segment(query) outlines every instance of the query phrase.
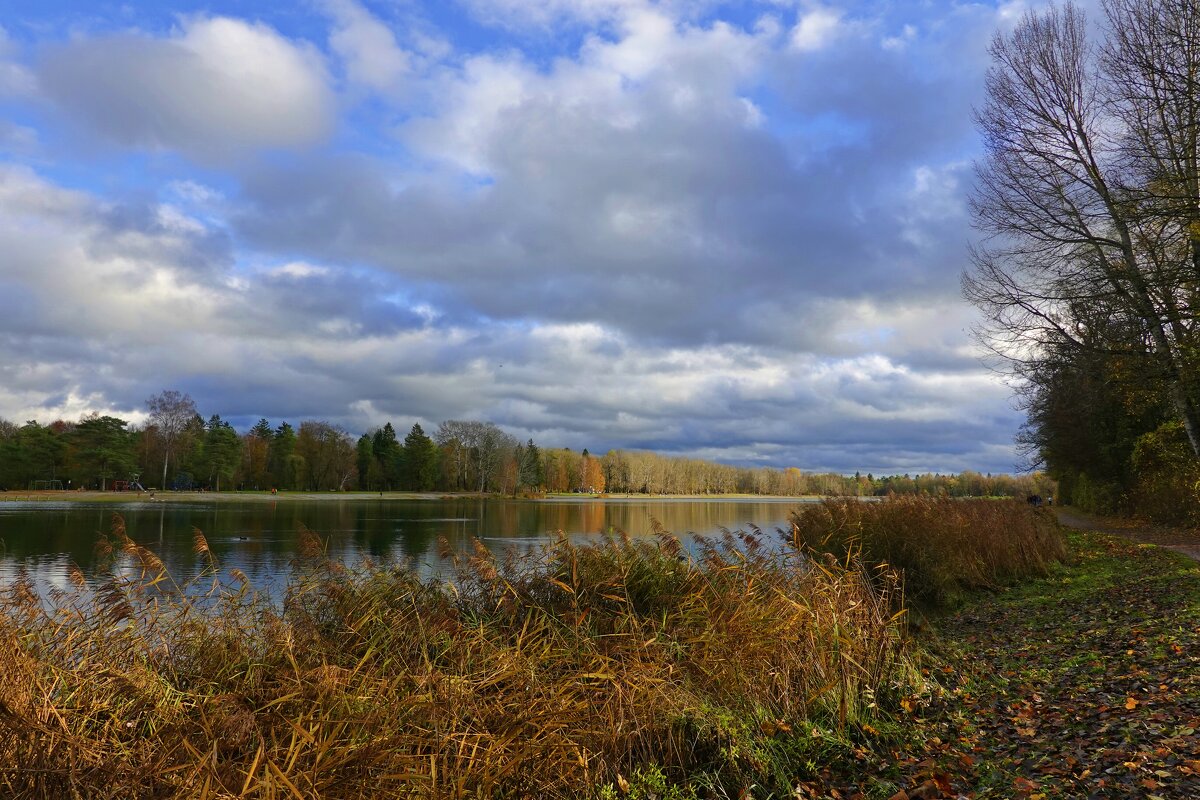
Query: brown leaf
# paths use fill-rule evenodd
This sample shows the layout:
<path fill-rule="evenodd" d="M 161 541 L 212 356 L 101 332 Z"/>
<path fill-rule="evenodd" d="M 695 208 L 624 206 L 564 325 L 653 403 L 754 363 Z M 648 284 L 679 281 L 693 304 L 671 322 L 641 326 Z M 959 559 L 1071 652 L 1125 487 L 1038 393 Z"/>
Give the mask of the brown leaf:
<path fill-rule="evenodd" d="M 1038 787 L 1033 781 L 1019 776 L 1014 779 L 1014 788 L 1019 792 L 1028 794 Z"/>
<path fill-rule="evenodd" d="M 942 797 L 942 791 L 937 784 L 932 780 L 926 780 L 918 787 L 909 793 L 910 800 L 935 800 Z"/>

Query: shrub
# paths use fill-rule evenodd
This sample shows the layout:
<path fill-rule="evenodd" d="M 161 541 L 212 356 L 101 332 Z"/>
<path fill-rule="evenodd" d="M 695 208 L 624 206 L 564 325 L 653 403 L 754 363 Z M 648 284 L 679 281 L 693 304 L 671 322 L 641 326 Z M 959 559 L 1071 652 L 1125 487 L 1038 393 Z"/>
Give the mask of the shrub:
<path fill-rule="evenodd" d="M 1165 524 L 1195 524 L 1200 522 L 1200 466 L 1195 459 L 1182 423 L 1170 422 L 1138 438 L 1131 456 L 1133 487 L 1129 498 L 1131 510 L 1155 522 Z"/>

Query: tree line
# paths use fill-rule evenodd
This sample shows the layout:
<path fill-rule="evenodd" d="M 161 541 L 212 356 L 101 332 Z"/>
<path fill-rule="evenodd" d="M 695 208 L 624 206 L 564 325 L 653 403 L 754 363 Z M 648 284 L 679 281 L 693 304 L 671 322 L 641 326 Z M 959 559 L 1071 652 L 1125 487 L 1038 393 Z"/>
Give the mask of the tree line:
<path fill-rule="evenodd" d="M 401 440 L 391 422 L 356 438 L 342 428 L 320 419 L 274 425 L 264 418 L 241 434 L 217 414 L 204 418 L 186 394 L 166 390 L 147 401 L 148 419 L 140 427 L 110 415 L 90 414 L 75 422 L 58 421 L 45 425 L 31 420 L 20 426 L 0 419 L 0 487 L 11 489 L 47 487 L 104 489 L 134 487 L 169 489 L 324 491 L 332 490 L 469 492 L 536 495 L 546 493 L 822 495 L 947 494 L 952 496 L 1021 495 L 1049 492 L 1043 476 L 984 475 L 977 473 L 879 476 L 808 473 L 795 468 L 743 467 L 640 451 L 613 450 L 598 456 L 586 450 L 540 447 L 531 439 L 522 442 L 491 422 L 452 420 L 441 423 L 431 436 L 415 423 Z"/>
<path fill-rule="evenodd" d="M 989 237 L 974 253 L 974 269 L 964 277 L 965 295 L 984 312 L 980 338 L 1014 378 L 1029 417 L 1020 438 L 1034 466 L 1042 466 L 1058 481 L 1064 498 L 1091 510 L 1135 512 L 1166 522 L 1200 521 L 1200 233 L 1200 0 L 1104 0 L 1096 26 L 1072 3 L 1028 13 L 1011 32 L 998 34 L 992 42 L 985 103 L 975 116 L 986 147 L 971 205 L 976 224 Z"/>

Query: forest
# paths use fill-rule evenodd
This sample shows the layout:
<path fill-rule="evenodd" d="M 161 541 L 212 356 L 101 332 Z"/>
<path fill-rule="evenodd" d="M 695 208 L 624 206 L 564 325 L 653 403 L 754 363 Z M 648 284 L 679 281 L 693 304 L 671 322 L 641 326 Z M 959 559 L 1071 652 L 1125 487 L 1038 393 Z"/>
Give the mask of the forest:
<path fill-rule="evenodd" d="M 897 494 L 942 494 L 952 496 L 1005 496 L 1050 495 L 1054 489 L 1044 475 L 985 475 L 980 473 L 899 475 L 812 473 L 795 468 L 745 467 L 642 451 L 612 450 L 602 454 L 539 446 L 531 439 L 522 442 L 491 422 L 451 420 L 441 423 L 431 436 L 415 423 L 402 438 L 390 422 L 358 437 L 324 420 L 306 420 L 296 424 L 263 420 L 241 433 L 218 414 L 203 418 L 188 395 L 166 390 L 148 401 L 149 419 L 139 427 L 115 416 L 90 414 L 76 422 L 0 422 L 0 489 L 23 490 L 34 488 L 124 489 L 129 485 L 170 490 L 397 491 L 472 492 L 535 496 L 546 493 L 720 494 L 862 496 Z"/>

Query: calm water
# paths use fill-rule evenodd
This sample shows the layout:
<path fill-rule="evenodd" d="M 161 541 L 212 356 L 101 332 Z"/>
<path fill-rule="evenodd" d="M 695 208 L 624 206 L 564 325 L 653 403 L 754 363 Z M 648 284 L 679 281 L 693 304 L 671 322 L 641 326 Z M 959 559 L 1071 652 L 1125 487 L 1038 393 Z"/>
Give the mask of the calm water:
<path fill-rule="evenodd" d="M 8 583 L 19 568 L 26 568 L 43 591 L 53 586 L 67 587 L 67 567 L 73 560 L 90 578 L 97 568 L 93 550 L 99 532 L 108 530 L 114 513 L 123 515 L 129 537 L 159 554 L 177 580 L 196 574 L 202 564 L 192 551 L 193 527 L 202 530 L 223 569 L 240 568 L 257 588 L 274 594 L 286 581 L 301 524 L 327 539 L 330 554 L 352 564 L 365 554 L 376 560 L 411 559 L 422 569 L 437 569 L 437 538 L 444 536 L 461 549 L 475 536 L 493 548 L 536 545 L 560 530 L 580 539 L 616 528 L 635 536 L 650 535 L 653 518 L 675 533 L 712 534 L 753 524 L 767 531 L 786 525 L 788 514 L 802 500 L 585 500 L 515 501 L 492 499 L 386 500 L 261 501 L 95 503 L 0 502 L 0 585 Z"/>

